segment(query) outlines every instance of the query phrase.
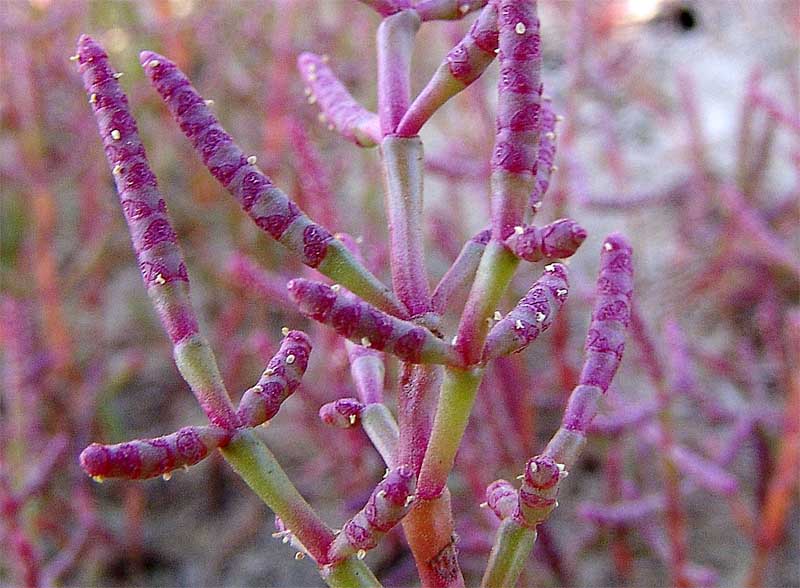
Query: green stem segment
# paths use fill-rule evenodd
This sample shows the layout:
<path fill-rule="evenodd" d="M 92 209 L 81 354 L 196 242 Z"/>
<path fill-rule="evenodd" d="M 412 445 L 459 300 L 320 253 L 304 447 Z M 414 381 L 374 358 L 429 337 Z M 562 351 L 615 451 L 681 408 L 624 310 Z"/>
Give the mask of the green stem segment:
<path fill-rule="evenodd" d="M 352 556 L 337 564 L 323 569 L 321 575 L 330 588 L 382 588 L 381 584 L 364 563 L 355 556 Z"/>
<path fill-rule="evenodd" d="M 360 420 L 363 429 L 388 467 L 393 468 L 398 465 L 396 457 L 399 440 L 399 431 L 397 423 L 388 408 L 383 403 L 374 403 L 366 406 L 361 413 Z"/>
<path fill-rule="evenodd" d="M 321 574 L 326 583 L 333 588 L 369 587 L 380 588 L 380 583 L 362 561 L 353 556 L 332 566 L 324 566 L 328 549 L 334 537 L 333 533 L 299 493 L 266 445 L 250 430 L 243 430 L 220 452 L 237 473 L 281 520 L 308 552 L 322 565 Z"/>
<path fill-rule="evenodd" d="M 529 558 L 537 536 L 536 530 L 521 525 L 512 518 L 508 518 L 503 521 L 499 528 L 481 584 L 481 588 L 514 588 L 525 564 Z"/>
<path fill-rule="evenodd" d="M 418 485 L 418 495 L 425 500 L 437 497 L 442 493 L 466 428 L 477 391 L 483 375 L 483 369 L 476 368 L 464 370 L 453 368 L 446 370 L 439 398 L 432 432 L 421 470 Z"/>
<path fill-rule="evenodd" d="M 488 319 L 493 315 L 512 278 L 520 260 L 499 241 L 493 240 L 488 243 L 484 252 L 460 323 L 455 346 L 468 366 L 480 362 L 484 343 L 489 329 Z"/>
<path fill-rule="evenodd" d="M 334 537 L 333 533 L 299 493 L 268 448 L 255 434 L 252 430 L 241 430 L 235 438 L 224 448 L 220 450 L 225 458 L 237 473 L 264 502 L 281 518 L 287 529 L 291 531 L 316 560 L 324 563 L 328 548 Z"/>

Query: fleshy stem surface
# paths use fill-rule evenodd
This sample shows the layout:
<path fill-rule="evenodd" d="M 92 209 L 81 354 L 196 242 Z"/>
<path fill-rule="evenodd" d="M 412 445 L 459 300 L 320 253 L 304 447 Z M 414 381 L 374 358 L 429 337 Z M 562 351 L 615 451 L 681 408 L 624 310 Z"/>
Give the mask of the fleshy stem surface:
<path fill-rule="evenodd" d="M 115 181 L 137 259 L 148 294 L 163 325 L 173 344 L 176 364 L 212 424 L 225 429 L 236 428 L 238 420 L 207 341 L 200 333 L 196 316 L 190 300 L 188 272 L 163 199 L 150 166 L 126 97 L 102 47 L 85 34 L 78 41 L 78 65 L 100 133 Z"/>
<path fill-rule="evenodd" d="M 414 10 L 405 10 L 385 18 L 379 26 L 377 34 L 378 66 L 378 112 L 383 136 L 393 134 L 408 108 L 410 99 L 410 62 L 413 51 L 414 38 L 420 25 L 420 18 Z"/>
<path fill-rule="evenodd" d="M 631 247 L 623 236 L 614 233 L 607 237 L 603 244 L 592 319 L 585 344 L 585 360 L 579 384 L 571 393 L 560 427 L 541 455 L 535 457 L 527 462 L 523 483 L 518 493 L 518 505 L 512 515 L 505 519 L 499 528 L 482 582 L 482 588 L 512 588 L 516 583 L 536 541 L 536 526 L 548 517 L 557 504 L 556 499 L 560 483 L 577 460 L 584 445 L 586 432 L 597 411 L 597 400 L 607 389 L 620 363 L 624 346 L 624 334 L 631 315 L 632 275 Z"/>
<path fill-rule="evenodd" d="M 139 57 L 148 79 L 167 105 L 172 115 L 213 176 L 229 191 L 258 226 L 296 255 L 303 263 L 313 268 L 379 307 L 395 314 L 402 315 L 403 310 L 391 292 L 353 256 L 339 240 L 333 238 L 327 230 L 314 222 L 306 215 L 257 167 L 253 156 L 247 157 L 224 129 L 184 73 L 166 57 L 145 50 Z"/>
<path fill-rule="evenodd" d="M 498 58 L 500 67 L 495 146 L 491 161 L 492 207 L 492 235 L 494 239 L 505 239 L 522 223 L 527 203 L 535 185 L 539 137 L 541 129 L 541 43 L 536 0 L 501 0 L 498 4 Z"/>
<path fill-rule="evenodd" d="M 484 344 L 489 328 L 487 320 L 493 315 L 510 281 L 519 262 L 518 258 L 499 241 L 491 240 L 487 245 L 482 257 L 459 325 L 455 346 L 466 365 L 474 365 L 480 361 Z"/>
<path fill-rule="evenodd" d="M 423 195 L 423 146 L 418 136 L 405 138 L 389 136 L 382 141 L 381 150 L 383 159 L 386 211 L 388 216 L 393 287 L 399 299 L 408 309 L 413 317 L 430 311 L 430 297 L 424 260 L 422 221 Z"/>
<path fill-rule="evenodd" d="M 496 539 L 490 554 L 487 572 L 484 576 L 481 584 L 482 588 L 502 588 L 515 586 L 517 580 L 522 570 L 529 559 L 536 540 L 537 534 L 536 530 L 519 525 L 513 518 L 507 518 L 501 524 L 498 530 Z"/>
<path fill-rule="evenodd" d="M 453 368 L 445 370 L 445 376 L 440 393 L 432 432 L 420 473 L 418 492 L 420 498 L 430 500 L 441 495 L 454 462 L 455 456 L 467 425 L 478 387 L 483 375 L 483 369 L 477 368 L 464 370 Z"/>
<path fill-rule="evenodd" d="M 78 62 L 117 185 L 142 274 L 156 309 L 175 347 L 175 359 L 180 372 L 189 384 L 212 423 L 228 431 L 239 425 L 209 345 L 200 334 L 189 297 L 186 267 L 154 176 L 150 170 L 135 122 L 129 110 L 127 98 L 121 89 L 104 50 L 87 35 L 81 35 L 78 44 Z M 299 493 L 265 445 L 249 430 L 240 429 L 222 452 L 226 459 L 268 506 L 282 518 L 312 555 L 323 565 L 334 535 Z M 326 570 L 323 575 L 331 586 L 368 586 L 377 588 L 381 585 L 361 561 L 351 558 Z"/>
<path fill-rule="evenodd" d="M 454 96 L 478 79 L 495 57 L 495 53 L 498 47 L 497 18 L 497 9 L 492 3 L 484 8 L 466 35 L 447 55 L 425 87 L 414 100 L 403 117 L 397 129 L 397 134 L 401 136 L 414 136 L 439 108 Z M 420 12 L 420 5 L 415 8 Z"/>
<path fill-rule="evenodd" d="M 240 430 L 237 435 L 221 452 L 225 458 L 237 473 L 282 521 L 287 529 L 291 531 L 314 559 L 322 566 L 326 563 L 328 550 L 334 538 L 334 534 L 299 493 L 270 451 L 252 430 Z"/>
<path fill-rule="evenodd" d="M 360 415 L 361 426 L 388 467 L 393 468 L 398 464 L 397 457 L 397 449 L 399 441 L 399 431 L 398 426 L 389 410 L 384 404 L 378 403 L 366 405 Z"/>

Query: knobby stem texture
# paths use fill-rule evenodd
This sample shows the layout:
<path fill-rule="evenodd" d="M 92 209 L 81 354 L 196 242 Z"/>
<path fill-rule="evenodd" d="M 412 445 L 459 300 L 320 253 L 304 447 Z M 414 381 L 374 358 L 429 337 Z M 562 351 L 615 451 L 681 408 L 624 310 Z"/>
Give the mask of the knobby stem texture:
<path fill-rule="evenodd" d="M 175 362 L 214 427 L 189 427 L 161 438 L 135 441 L 114 446 L 91 445 L 81 455 L 81 465 L 100 482 L 105 476 L 135 478 L 170 474 L 173 469 L 197 463 L 217 447 L 247 483 L 284 522 L 304 550 L 323 567 L 323 577 L 340 586 L 380 586 L 373 575 L 358 558 L 347 558 L 329 565 L 329 548 L 335 536 L 299 493 L 268 449 L 247 426 L 259 424 L 276 413 L 280 404 L 299 382 L 306 365 L 311 343 L 303 333 L 287 331 L 284 344 L 256 386 L 245 396 L 239 413 L 235 412 L 217 366 L 213 352 L 201 334 L 189 296 L 188 273 L 165 205 L 150 167 L 125 95 L 103 49 L 85 34 L 79 39 L 76 59 L 93 109 L 120 197 L 143 278 L 154 306 L 174 346 Z M 197 106 L 196 93 L 180 75 L 170 91 L 187 87 L 188 104 Z M 149 53 L 146 60 L 151 69 L 158 66 Z M 197 132 L 197 127 L 187 123 L 185 131 Z M 175 114 L 184 118 L 185 109 Z"/>
<path fill-rule="evenodd" d="M 309 102 L 319 104 L 321 121 L 359 147 L 378 146 L 383 170 L 392 291 L 371 273 L 351 236 L 336 235 L 310 219 L 234 142 L 184 73 L 166 57 L 145 50 L 139 56 L 146 75 L 212 176 L 233 196 L 256 225 L 284 246 L 290 255 L 338 283 L 330 284 L 297 277 L 276 297 L 334 331 L 344 343 L 357 398 L 340 398 L 321 406 L 321 421 L 339 428 L 361 426 L 389 468 L 360 510 L 334 532 L 297 490 L 254 428 L 273 419 L 304 378 L 312 342 L 303 332 L 284 329 L 281 345 L 254 386 L 245 392 L 237 409 L 231 402 L 210 347 L 201 334 L 189 297 L 188 272 L 122 90 L 102 48 L 82 36 L 77 57 L 99 126 L 148 293 L 174 345 L 175 362 L 212 424 L 185 428 L 165 436 L 114 445 L 91 445 L 80 457 L 90 475 L 133 478 L 169 475 L 175 468 L 195 464 L 216 449 L 279 518 L 279 535 L 318 564 L 322 578 L 331 586 L 380 586 L 362 560 L 398 522 L 402 524 L 424 587 L 463 588 L 448 482 L 488 363 L 524 349 L 553 324 L 569 293 L 566 267 L 552 262 L 505 317 L 499 307 L 520 262 L 554 261 L 574 254 L 587 234 L 573 219 L 560 219 L 541 227 L 529 223 L 540 207 L 554 169 L 556 115 L 543 98 L 539 25 L 535 0 L 421 0 L 363 0 L 383 17 L 377 32 L 377 114 L 360 106 L 322 57 L 306 52 L 297 59 Z M 531 553 L 539 525 L 555 507 L 559 486 L 578 457 L 597 406 L 621 360 L 632 290 L 631 251 L 623 236 L 610 235 L 603 244 L 595 308 L 585 347 L 586 360 L 579 384 L 570 395 L 562 425 L 544 451 L 527 462 L 519 489 L 502 479 L 487 488 L 487 505 L 502 520 L 482 585 L 513 586 Z M 417 133 L 442 105 L 479 78 L 496 56 L 500 65 L 495 141 L 489 168 L 491 224 L 468 241 L 431 295 L 426 266 L 423 226 L 424 147 Z M 411 100 L 410 67 L 416 33 L 423 21 L 456 19 L 479 9 L 480 13 L 465 37 L 452 49 L 416 100 Z M 401 360 L 396 423 L 382 396 L 387 354 Z M 452 343 L 440 333 L 442 318 L 456 292 L 469 291 Z M 260 276 L 264 294 L 276 296 L 272 278 Z M 237 262 L 234 270 L 254 276 L 259 268 Z M 329 206 L 324 218 L 336 218 Z"/>

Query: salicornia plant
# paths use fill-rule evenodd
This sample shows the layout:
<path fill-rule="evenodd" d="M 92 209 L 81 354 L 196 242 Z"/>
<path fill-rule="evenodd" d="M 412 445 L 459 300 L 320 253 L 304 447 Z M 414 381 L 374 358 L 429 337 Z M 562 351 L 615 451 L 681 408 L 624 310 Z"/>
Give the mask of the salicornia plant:
<path fill-rule="evenodd" d="M 139 55 L 145 74 L 211 175 L 233 196 L 255 225 L 285 247 L 287 253 L 332 282 L 298 278 L 288 283 L 288 298 L 304 315 L 331 328 L 344 342 L 358 398 L 342 398 L 320 408 L 323 421 L 343 427 L 361 426 L 388 468 L 361 510 L 334 530 L 301 495 L 254 429 L 270 421 L 302 381 L 312 350 L 312 340 L 301 331 L 284 329 L 282 344 L 259 378 L 234 406 L 190 301 L 189 272 L 126 97 L 102 47 L 88 36 L 80 37 L 76 59 L 97 122 L 147 292 L 173 345 L 175 363 L 208 418 L 209 425 L 185 427 L 165 436 L 112 445 L 92 444 L 81 453 L 81 465 L 94 479 L 168 477 L 176 469 L 194 465 L 217 449 L 278 517 L 281 536 L 317 565 L 322 577 L 330 586 L 380 586 L 362 559 L 395 526 L 401 522 L 424 587 L 463 587 L 447 483 L 487 367 L 529 346 L 553 324 L 569 293 L 567 267 L 555 261 L 573 255 L 588 234 L 573 219 L 562 219 L 541 227 L 532 224 L 547 191 L 555 157 L 557 116 L 544 95 L 541 74 L 542 53 L 536 0 L 363 0 L 383 16 L 377 34 L 377 113 L 370 112 L 352 97 L 325 57 L 304 53 L 297 62 L 310 102 L 320 106 L 320 119 L 360 148 L 378 147 L 383 170 L 392 288 L 369 271 L 355 240 L 316 223 L 258 167 L 256 157 L 242 152 L 184 73 L 168 58 L 146 50 Z M 558 490 L 581 452 L 600 397 L 606 392 L 622 358 L 626 328 L 631 317 L 632 273 L 631 247 L 623 236 L 614 233 L 603 240 L 592 318 L 585 345 L 585 363 L 567 403 L 562 425 L 541 453 L 522 465 L 519 486 L 500 479 L 487 487 L 487 505 L 502 520 L 484 576 L 484 586 L 513 586 L 531 553 L 539 526 L 557 505 Z M 496 126 L 490 169 L 488 228 L 468 241 L 439 284 L 431 291 L 423 242 L 423 145 L 418 133 L 439 107 L 479 78 L 495 58 L 499 61 Z M 416 32 L 424 22 L 459 18 L 480 11 L 469 33 L 452 49 L 419 95 L 411 100 L 410 67 Z M 498 309 L 521 261 L 547 264 L 522 298 L 505 315 Z M 383 400 L 383 381 L 387 355 L 400 360 L 397 405 L 393 411 Z M 455 331 L 447 334 L 444 320 L 460 291 L 469 291 Z M 497 403 L 484 388 L 481 402 Z"/>

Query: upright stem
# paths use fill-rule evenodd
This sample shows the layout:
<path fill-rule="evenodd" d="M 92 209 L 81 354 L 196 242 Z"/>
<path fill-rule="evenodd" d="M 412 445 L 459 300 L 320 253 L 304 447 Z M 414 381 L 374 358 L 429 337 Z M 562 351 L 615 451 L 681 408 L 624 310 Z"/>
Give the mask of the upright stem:
<path fill-rule="evenodd" d="M 465 362 L 469 365 L 478 363 L 489 327 L 487 320 L 494 312 L 511 279 L 519 261 L 500 241 L 493 240 L 488 243 L 481 260 L 459 327 L 455 345 Z"/>
<path fill-rule="evenodd" d="M 403 526 L 406 537 L 415 559 L 422 586 L 426 588 L 464 588 L 464 580 L 458 564 L 449 491 L 445 488 L 441 495 L 431 500 L 419 499 L 404 519 Z"/>
<path fill-rule="evenodd" d="M 423 194 L 423 146 L 419 137 L 399 137 L 389 136 L 384 138 L 381 147 L 383 162 L 387 213 L 389 225 L 392 276 L 394 292 L 413 316 L 422 314 L 430 310 L 430 297 L 424 261 L 422 222 Z"/>
<path fill-rule="evenodd" d="M 417 492 L 420 498 L 431 499 L 440 495 L 446 485 L 448 475 L 452 469 L 455 457 L 467 425 L 477 390 L 483 375 L 483 369 L 476 368 L 464 370 L 450 368 L 445 371 L 445 377 L 440 394 L 432 433 L 419 476 Z"/>
<path fill-rule="evenodd" d="M 514 588 L 525 564 L 530 557 L 537 535 L 536 530 L 521 525 L 512 518 L 507 518 L 500 525 L 481 584 L 482 588 Z"/>
<path fill-rule="evenodd" d="M 223 455 L 237 473 L 283 522 L 316 560 L 324 564 L 329 546 L 333 539 L 334 534 L 299 493 L 266 445 L 260 441 L 252 430 L 241 430 L 230 444 L 220 450 Z"/>
<path fill-rule="evenodd" d="M 416 12 L 411 10 L 405 10 L 384 18 L 377 31 L 378 67 L 378 112 L 383 134 L 388 135 L 394 132 L 408 108 L 410 100 L 410 77 L 409 72 L 415 34 L 420 25 L 420 19 Z"/>

